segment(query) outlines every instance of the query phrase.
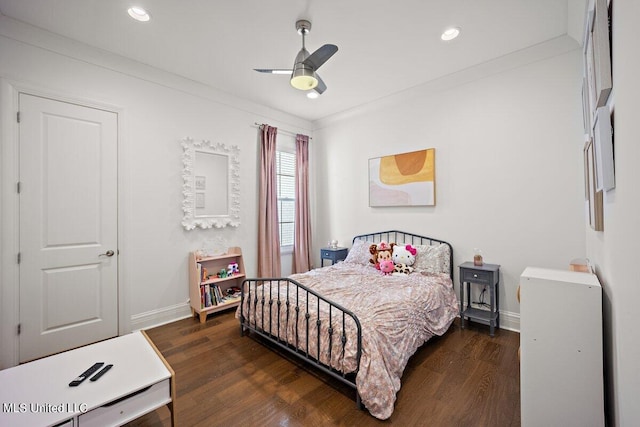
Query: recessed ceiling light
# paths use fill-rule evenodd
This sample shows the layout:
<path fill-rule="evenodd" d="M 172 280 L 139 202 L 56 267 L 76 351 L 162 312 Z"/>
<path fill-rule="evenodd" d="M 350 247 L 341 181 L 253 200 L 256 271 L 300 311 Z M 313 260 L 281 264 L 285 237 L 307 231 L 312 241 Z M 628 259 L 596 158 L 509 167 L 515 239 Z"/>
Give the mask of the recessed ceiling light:
<path fill-rule="evenodd" d="M 311 99 L 315 99 L 319 97 L 319 94 L 317 92 L 313 91 L 309 91 L 307 94 L 307 97 Z"/>
<path fill-rule="evenodd" d="M 150 19 L 150 15 L 146 10 L 142 8 L 137 6 L 132 7 L 128 9 L 128 14 L 134 19 L 143 22 L 149 21 Z"/>
<path fill-rule="evenodd" d="M 449 41 L 454 39 L 459 36 L 460 32 L 460 29 L 456 27 L 452 27 L 447 29 L 442 33 L 441 38 L 443 41 Z"/>

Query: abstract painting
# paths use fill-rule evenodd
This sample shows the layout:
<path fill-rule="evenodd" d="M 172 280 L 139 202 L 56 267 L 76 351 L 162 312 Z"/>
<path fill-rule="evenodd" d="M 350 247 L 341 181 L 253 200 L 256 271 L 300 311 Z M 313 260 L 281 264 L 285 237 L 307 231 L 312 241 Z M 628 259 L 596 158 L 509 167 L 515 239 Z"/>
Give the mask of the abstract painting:
<path fill-rule="evenodd" d="M 387 156 L 369 159 L 369 207 L 395 206 L 435 206 L 435 148 L 423 150 Z"/>

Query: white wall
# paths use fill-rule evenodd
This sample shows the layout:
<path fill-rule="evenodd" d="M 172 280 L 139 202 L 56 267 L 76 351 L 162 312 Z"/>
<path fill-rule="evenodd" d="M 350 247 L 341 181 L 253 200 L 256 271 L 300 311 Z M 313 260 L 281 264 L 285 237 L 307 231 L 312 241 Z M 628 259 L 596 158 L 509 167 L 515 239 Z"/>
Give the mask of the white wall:
<path fill-rule="evenodd" d="M 474 246 L 482 248 L 486 261 L 502 264 L 502 312 L 516 329 L 519 309 L 514 297 L 519 274 L 526 265 L 564 268 L 571 258 L 587 255 L 595 264 L 605 292 L 605 343 L 610 425 L 635 425 L 640 419 L 640 410 L 635 401 L 640 389 L 637 362 L 640 352 L 634 320 L 640 295 L 640 272 L 634 267 L 640 233 L 637 213 L 640 208 L 639 173 L 640 145 L 636 139 L 637 104 L 640 94 L 636 23 L 640 8 L 636 2 L 614 2 L 613 61 L 615 108 L 616 189 L 605 195 L 605 232 L 596 234 L 584 224 L 582 197 L 582 154 L 580 99 L 580 52 L 561 44 L 529 49 L 320 122 L 312 146 L 318 170 L 315 229 L 315 254 L 326 241 L 337 237 L 342 245 L 348 245 L 353 234 L 393 228 L 405 229 L 449 240 L 455 248 L 456 264 L 470 259 Z M 14 263 L 13 228 L 5 219 L 15 211 L 11 196 L 14 176 L 7 176 L 8 147 L 14 139 L 9 83 L 17 83 L 66 97 L 112 104 L 122 110 L 121 163 L 122 270 L 126 318 L 139 328 L 158 319 L 170 319 L 186 312 L 186 254 L 213 236 L 222 236 L 231 244 L 243 245 L 248 273 L 255 271 L 255 250 L 251 244 L 255 231 L 257 144 L 255 120 L 310 134 L 310 123 L 76 43 L 0 16 L 0 66 L 2 113 L 2 223 L 1 343 L 0 366 L 13 358 L 14 321 L 15 275 L 6 269 Z M 242 224 L 238 229 L 185 232 L 180 226 L 181 153 L 179 137 L 212 138 L 241 147 Z M 428 147 L 436 147 L 437 181 L 437 206 L 433 208 L 369 208 L 367 197 L 367 159 Z"/>
<path fill-rule="evenodd" d="M 120 330 L 136 329 L 188 315 L 187 253 L 198 248 L 207 240 L 220 236 L 231 246 L 241 246 L 245 255 L 245 265 L 250 276 L 256 274 L 257 195 L 258 131 L 253 122 L 264 123 L 309 134 L 310 123 L 289 115 L 247 102 L 211 88 L 88 47 L 0 16 L 0 77 L 2 81 L 2 206 L 2 278 L 0 306 L 2 310 L 0 366 L 9 364 L 15 355 L 15 327 L 17 322 L 14 227 L 16 199 L 14 185 L 17 180 L 12 150 L 16 140 L 15 112 L 11 84 L 33 88 L 75 100 L 97 102 L 114 106 L 121 110 L 120 161 L 120 242 L 121 290 L 124 294 L 124 320 Z M 237 228 L 186 231 L 181 227 L 182 151 L 179 140 L 186 136 L 240 146 L 241 208 L 241 226 Z"/>
<path fill-rule="evenodd" d="M 571 259 L 585 256 L 582 159 L 581 66 L 579 49 L 575 41 L 562 39 L 480 66 L 333 118 L 322 121 L 316 130 L 318 179 L 316 245 L 336 237 L 342 245 L 350 245 L 352 236 L 359 233 L 394 229 L 405 230 L 446 240 L 453 245 L 456 265 L 472 259 L 473 247 L 482 249 L 485 262 L 500 264 L 502 286 L 499 291 L 503 326 L 519 329 L 519 309 L 516 292 L 520 274 L 526 266 L 566 268 Z M 368 208 L 368 158 L 432 147 L 436 148 L 436 207 Z"/>
<path fill-rule="evenodd" d="M 638 18 L 640 14 L 640 4 L 636 2 L 613 1 L 612 45 L 613 91 L 611 96 L 614 106 L 614 140 L 616 189 L 605 193 L 604 210 L 604 232 L 597 232 L 587 229 L 587 255 L 594 263 L 604 291 L 605 374 L 606 378 L 608 426 L 628 426 L 640 424 L 640 407 L 637 402 L 640 391 L 640 372 L 637 364 L 640 359 L 640 342 L 637 327 L 638 303 L 640 299 L 640 271 L 637 267 L 638 261 L 638 243 L 640 239 L 640 167 L 640 144 L 637 127 L 639 114 L 640 86 L 638 79 L 640 71 Z"/>

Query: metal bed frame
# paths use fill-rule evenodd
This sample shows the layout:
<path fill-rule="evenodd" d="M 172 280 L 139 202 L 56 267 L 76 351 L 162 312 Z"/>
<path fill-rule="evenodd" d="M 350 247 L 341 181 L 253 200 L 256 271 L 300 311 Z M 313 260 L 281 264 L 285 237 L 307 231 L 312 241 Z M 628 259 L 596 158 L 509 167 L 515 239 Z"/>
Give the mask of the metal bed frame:
<path fill-rule="evenodd" d="M 295 280 L 287 278 L 247 278 L 242 283 L 240 311 L 240 331 L 242 336 L 251 331 L 296 358 L 301 360 L 352 388 L 356 391 L 356 402 L 359 409 L 363 407 L 355 382 L 360 365 L 360 358 L 362 354 L 362 332 L 360 322 L 353 312 L 326 298 Z M 389 242 L 399 242 L 415 245 L 432 245 L 447 244 L 450 252 L 450 269 L 449 273 L 453 284 L 453 248 L 447 241 L 396 230 L 359 235 L 353 238 L 353 244 L 358 240 L 370 241 L 376 244 L 382 240 Z M 357 330 L 356 347 L 356 369 L 349 373 L 342 372 L 330 366 L 332 358 L 332 344 L 337 338 L 341 346 L 341 360 L 343 360 L 347 343 L 347 337 L 345 330 L 347 319 L 352 319 Z M 294 343 L 287 342 L 286 333 L 282 336 L 280 315 L 275 319 L 276 325 L 275 330 L 272 315 L 273 304 L 277 304 L 277 310 L 279 314 L 283 304 L 287 307 L 285 323 L 289 321 L 292 304 L 295 325 L 301 318 L 306 326 L 305 338 L 300 342 L 297 329 Z M 309 350 L 309 330 L 313 321 L 317 327 L 316 331 L 317 351 L 312 355 Z M 322 335 L 320 313 L 321 302 L 328 307 L 328 325 L 326 335 Z M 328 343 L 328 364 L 321 362 L 321 337 Z M 315 296 L 316 314 L 310 313 L 309 295 Z M 334 318 L 343 326 L 340 331 L 332 327 Z M 259 310 L 261 314 L 260 322 L 255 315 L 251 318 L 252 309 L 256 314 Z M 281 292 L 285 292 L 286 296 L 281 301 Z M 268 313 L 265 320 L 265 309 Z"/>

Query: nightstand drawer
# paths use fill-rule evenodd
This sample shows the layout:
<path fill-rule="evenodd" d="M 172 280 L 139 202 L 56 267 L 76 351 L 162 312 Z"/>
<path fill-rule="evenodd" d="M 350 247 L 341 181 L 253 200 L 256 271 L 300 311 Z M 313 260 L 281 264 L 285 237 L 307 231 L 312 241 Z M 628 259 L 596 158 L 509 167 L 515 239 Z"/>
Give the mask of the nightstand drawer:
<path fill-rule="evenodd" d="M 470 282 L 487 284 L 492 285 L 493 283 L 493 272 L 489 271 L 473 270 L 462 269 L 462 280 L 466 282 Z"/>
<path fill-rule="evenodd" d="M 339 247 L 333 248 L 321 248 L 321 267 L 325 259 L 331 261 L 332 265 L 339 261 L 343 260 L 347 257 L 348 250 L 347 248 Z"/>

